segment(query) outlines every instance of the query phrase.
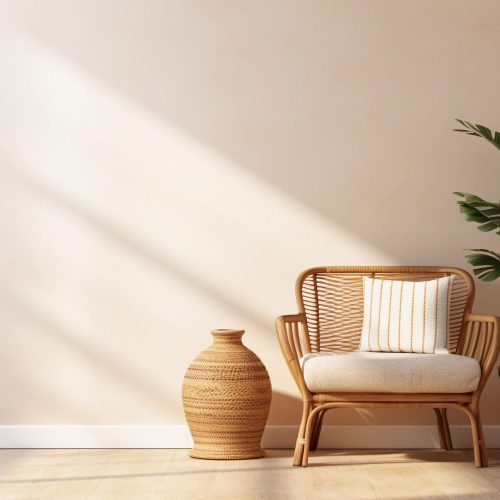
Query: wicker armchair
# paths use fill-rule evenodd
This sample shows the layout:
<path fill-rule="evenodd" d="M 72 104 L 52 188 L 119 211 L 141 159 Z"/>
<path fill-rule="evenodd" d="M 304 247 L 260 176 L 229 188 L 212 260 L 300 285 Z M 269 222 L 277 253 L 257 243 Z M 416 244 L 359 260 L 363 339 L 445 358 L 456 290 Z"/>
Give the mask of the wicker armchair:
<path fill-rule="evenodd" d="M 276 330 L 281 350 L 301 394 L 303 402 L 303 413 L 295 449 L 293 465 L 307 466 L 309 451 L 317 448 L 324 415 L 331 408 L 386 407 L 426 407 L 434 409 L 442 449 L 452 450 L 452 442 L 447 416 L 447 408 L 464 411 L 469 418 L 472 430 L 475 466 L 487 467 L 487 455 L 479 413 L 480 396 L 498 356 L 500 345 L 499 330 L 500 318 L 493 316 L 481 316 L 471 314 L 474 295 L 474 283 L 469 273 L 457 268 L 427 267 L 319 267 L 304 271 L 298 278 L 296 284 L 296 296 L 299 314 L 277 317 Z M 368 393 L 358 392 L 314 393 L 308 389 L 300 361 L 303 356 L 309 353 L 322 352 L 357 351 L 363 320 L 363 293 L 362 276 L 381 277 L 385 279 L 423 280 L 455 275 L 450 301 L 449 336 L 449 348 L 451 353 L 478 359 L 481 369 L 481 374 L 477 389 L 468 393 Z"/>

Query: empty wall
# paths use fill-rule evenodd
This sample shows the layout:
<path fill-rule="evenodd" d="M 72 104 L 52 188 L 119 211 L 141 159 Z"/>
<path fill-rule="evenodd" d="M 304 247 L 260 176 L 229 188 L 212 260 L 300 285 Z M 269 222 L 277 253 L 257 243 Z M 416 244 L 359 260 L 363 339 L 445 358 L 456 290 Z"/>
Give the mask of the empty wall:
<path fill-rule="evenodd" d="M 259 354 L 271 373 L 274 391 L 271 424 L 296 423 L 301 405 L 274 338 L 273 321 L 276 315 L 295 312 L 293 282 L 300 270 L 314 265 L 407 264 L 465 266 L 463 248 L 498 247 L 498 236 L 480 233 L 458 215 L 452 191 L 464 190 L 496 200 L 500 194 L 500 153 L 478 139 L 451 132 L 458 117 L 500 129 L 500 68 L 495 51 L 500 41 L 500 3 L 496 1 L 117 1 L 46 1 L 3 2 L 0 36 L 0 354 L 1 424 L 183 424 L 180 393 L 183 374 L 191 359 L 210 342 L 210 328 L 245 328 L 245 343 Z M 432 422 L 433 414 L 424 410 L 365 411 L 339 410 L 334 421 L 349 424 Z M 494 373 L 485 393 L 483 423 L 500 425 L 499 378 Z M 500 283 L 478 285 L 477 312 L 500 314 Z"/>

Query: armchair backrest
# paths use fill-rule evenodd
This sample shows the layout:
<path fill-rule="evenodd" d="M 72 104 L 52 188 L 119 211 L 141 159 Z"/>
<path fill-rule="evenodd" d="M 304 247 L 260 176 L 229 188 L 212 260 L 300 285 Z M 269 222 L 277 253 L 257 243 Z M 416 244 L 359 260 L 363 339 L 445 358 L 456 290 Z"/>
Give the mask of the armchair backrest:
<path fill-rule="evenodd" d="M 388 279 L 407 280 L 427 280 L 454 274 L 455 278 L 450 298 L 449 339 L 450 352 L 455 352 L 464 328 L 464 318 L 471 310 L 474 298 L 474 283 L 472 277 L 465 271 L 458 268 L 436 267 L 386 266 L 377 266 L 363 267 L 320 267 L 309 269 L 300 274 L 296 283 L 296 295 L 299 312 L 306 315 L 306 332 L 309 337 L 312 352 L 327 351 L 354 351 L 358 349 L 363 320 L 363 276 Z"/>

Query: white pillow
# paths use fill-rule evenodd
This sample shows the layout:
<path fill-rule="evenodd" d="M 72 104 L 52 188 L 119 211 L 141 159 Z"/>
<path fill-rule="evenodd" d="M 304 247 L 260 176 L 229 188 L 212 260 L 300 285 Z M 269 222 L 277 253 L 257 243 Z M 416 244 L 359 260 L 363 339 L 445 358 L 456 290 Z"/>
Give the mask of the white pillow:
<path fill-rule="evenodd" d="M 426 281 L 401 281 L 386 279 L 363 278 L 364 300 L 364 316 L 359 351 L 388 352 L 441 353 L 448 353 L 449 305 L 454 276 L 450 276 Z"/>

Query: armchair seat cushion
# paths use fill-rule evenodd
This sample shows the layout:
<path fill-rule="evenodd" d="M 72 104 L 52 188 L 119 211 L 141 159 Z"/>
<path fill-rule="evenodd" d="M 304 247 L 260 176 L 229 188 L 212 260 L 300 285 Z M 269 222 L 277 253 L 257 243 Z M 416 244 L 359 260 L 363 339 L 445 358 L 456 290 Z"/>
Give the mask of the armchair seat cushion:
<path fill-rule="evenodd" d="M 371 352 L 327 352 L 306 354 L 301 360 L 305 381 L 309 390 L 316 393 L 333 392 L 408 393 L 466 393 L 474 391 L 477 387 L 481 376 L 481 369 L 478 360 L 464 356 L 451 354 L 426 354 Z"/>

